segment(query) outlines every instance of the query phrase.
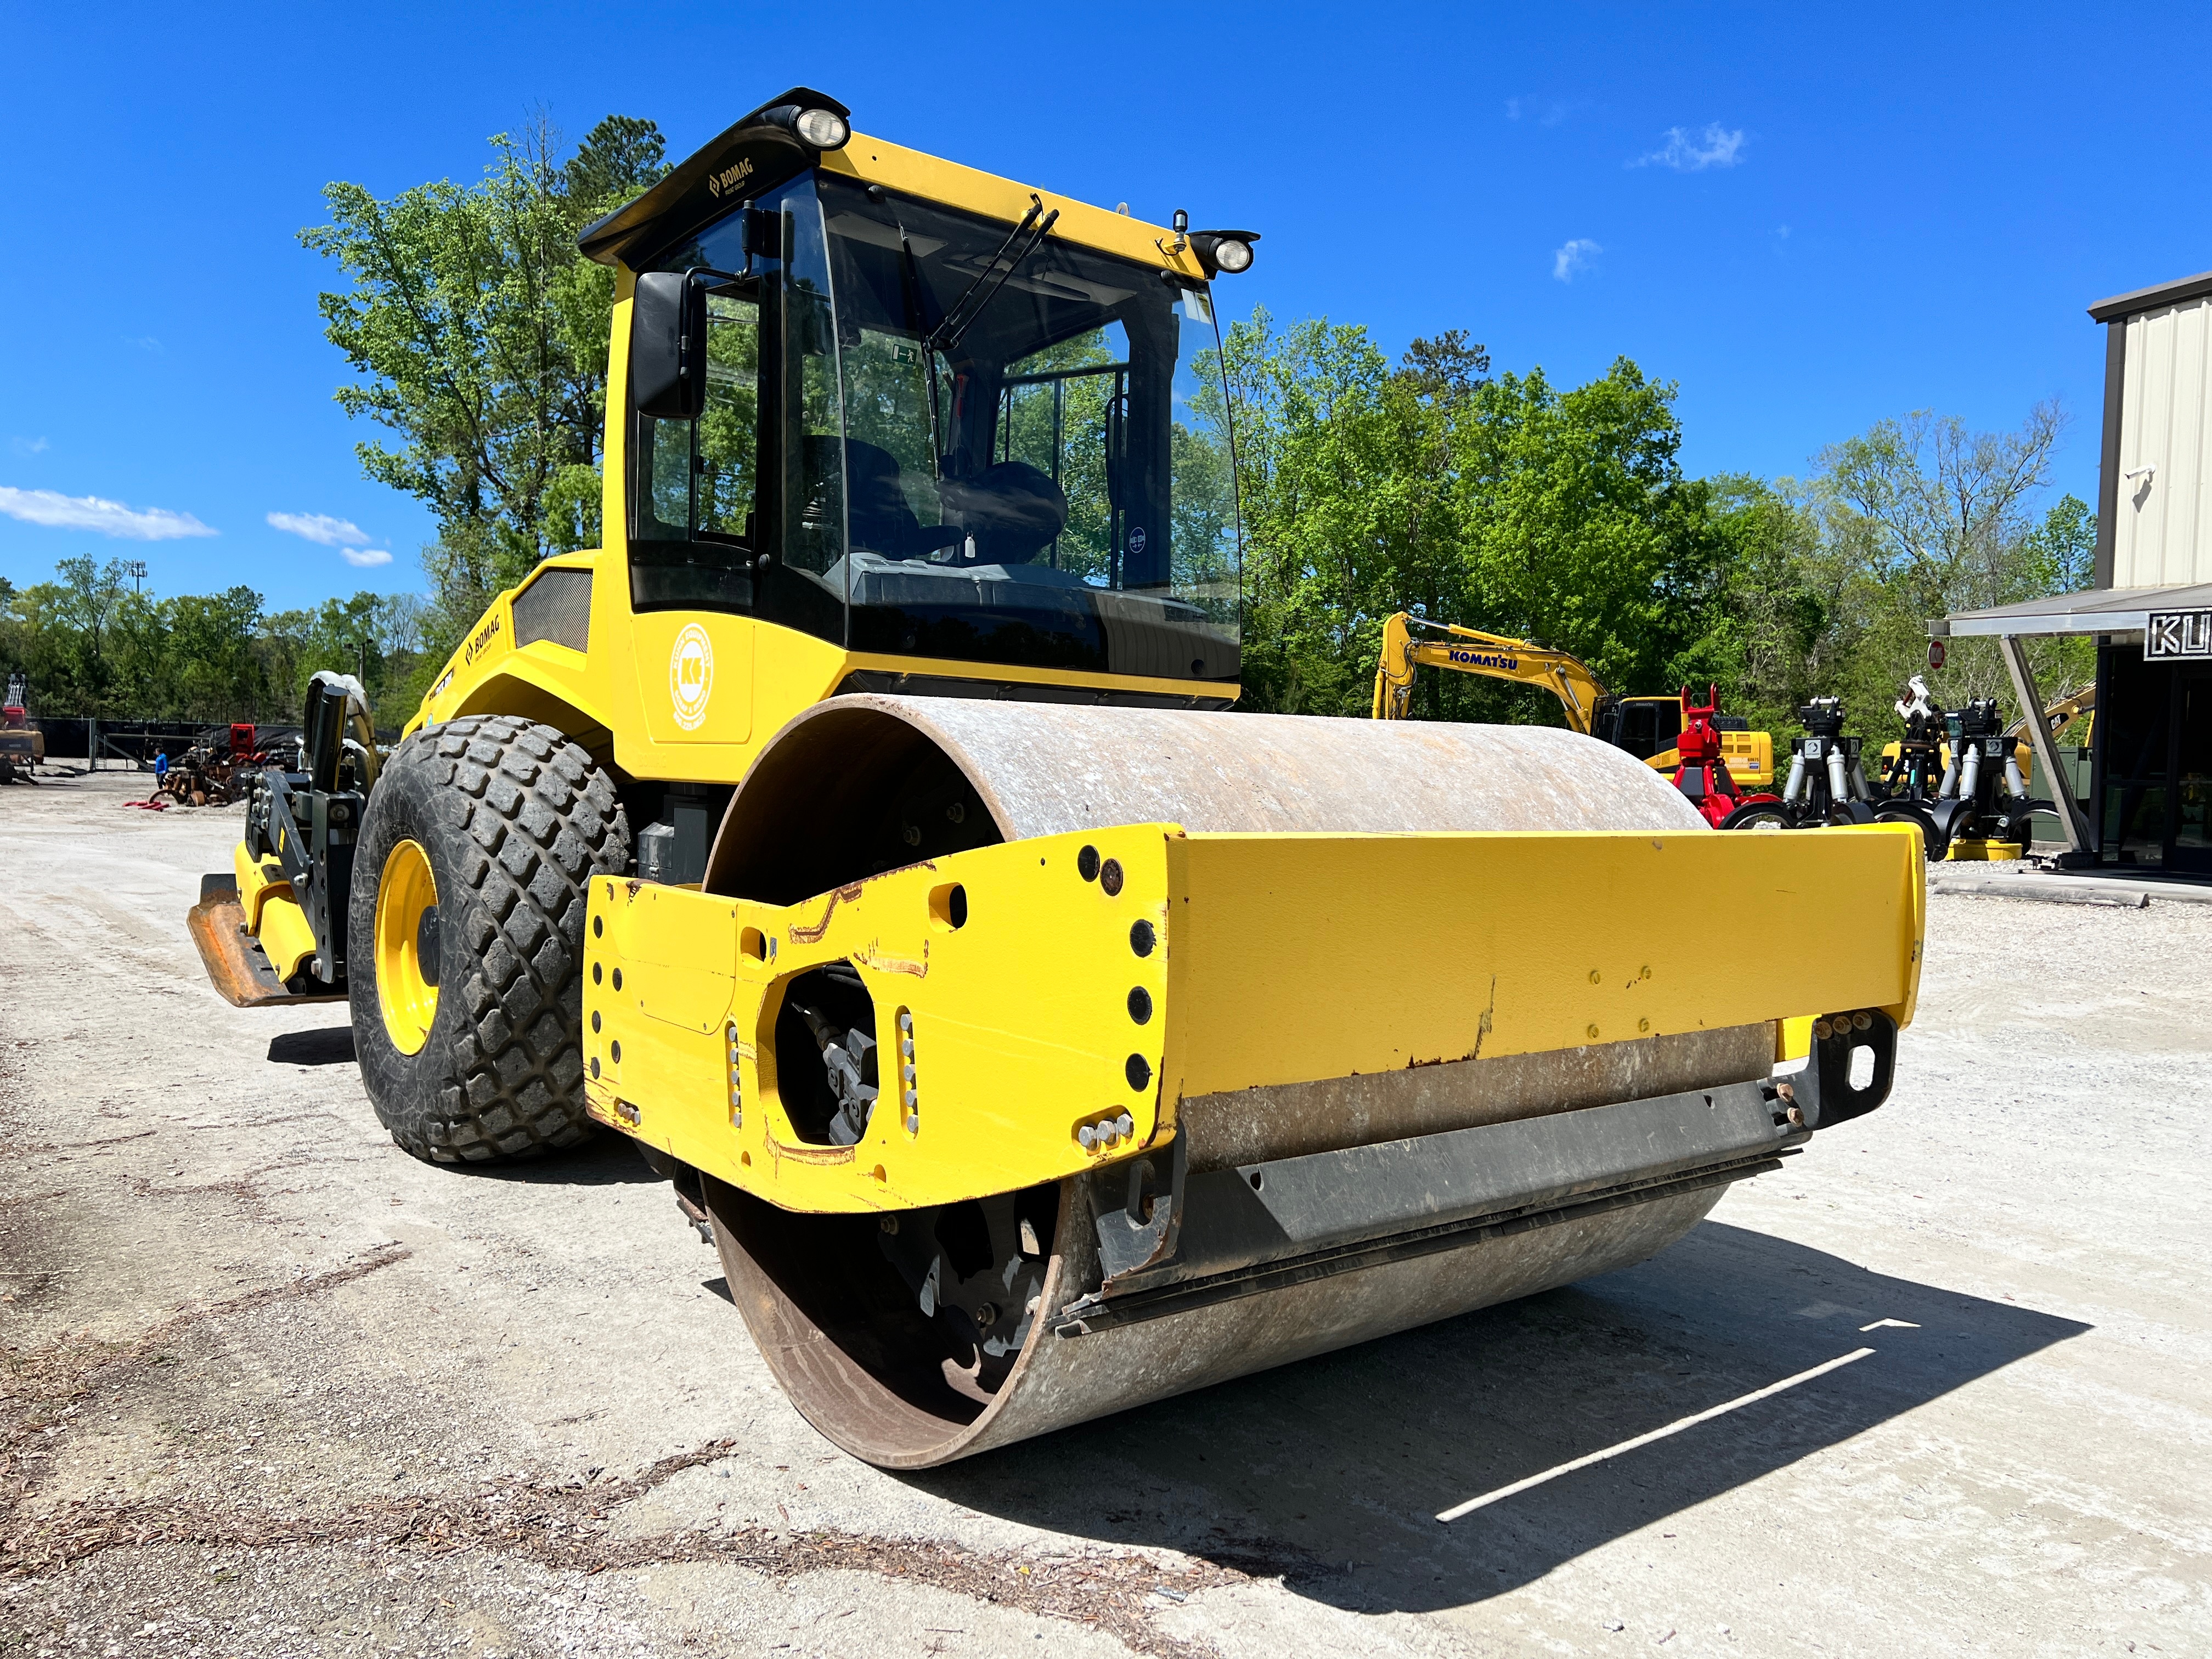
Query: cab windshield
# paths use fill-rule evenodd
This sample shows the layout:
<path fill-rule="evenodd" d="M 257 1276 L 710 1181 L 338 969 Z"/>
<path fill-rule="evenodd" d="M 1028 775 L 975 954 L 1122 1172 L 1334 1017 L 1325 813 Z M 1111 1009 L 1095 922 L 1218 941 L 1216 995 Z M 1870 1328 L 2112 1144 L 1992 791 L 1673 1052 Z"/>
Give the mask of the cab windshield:
<path fill-rule="evenodd" d="M 709 407 L 681 460 L 664 432 L 661 465 L 640 453 L 645 490 L 670 501 L 665 518 L 693 520 L 684 538 L 750 544 L 755 526 L 726 495 L 754 493 L 750 465 L 758 414 L 782 405 L 781 548 L 756 608 L 861 652 L 1189 680 L 1235 681 L 1238 673 L 1238 526 L 1230 426 L 1210 295 L 1152 267 L 1076 246 L 1032 219 L 1026 230 L 823 173 L 782 191 L 773 209 L 777 260 L 752 263 L 763 292 L 718 301 L 709 343 Z M 715 392 L 753 375 L 762 328 L 781 337 L 781 397 L 746 397 L 717 418 Z M 732 269 L 711 231 L 676 258 Z M 701 572 L 683 578 L 704 598 Z"/>

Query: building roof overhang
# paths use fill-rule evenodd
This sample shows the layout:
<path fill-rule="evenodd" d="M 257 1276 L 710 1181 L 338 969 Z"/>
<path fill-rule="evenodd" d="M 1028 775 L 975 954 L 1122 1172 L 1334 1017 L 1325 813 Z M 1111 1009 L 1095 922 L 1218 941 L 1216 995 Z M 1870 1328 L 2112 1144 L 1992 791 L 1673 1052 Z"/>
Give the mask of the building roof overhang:
<path fill-rule="evenodd" d="M 2148 615 L 2157 612 L 2212 609 L 2212 583 L 2184 586 L 2100 590 L 2051 597 L 1983 610 L 1958 612 L 1929 623 L 1933 637 L 2048 636 L 2139 633 L 2146 628 Z"/>
<path fill-rule="evenodd" d="M 2205 272 L 2117 295 L 2097 302 L 2087 309 L 2093 320 L 2106 324 L 2212 294 L 2212 272 Z"/>

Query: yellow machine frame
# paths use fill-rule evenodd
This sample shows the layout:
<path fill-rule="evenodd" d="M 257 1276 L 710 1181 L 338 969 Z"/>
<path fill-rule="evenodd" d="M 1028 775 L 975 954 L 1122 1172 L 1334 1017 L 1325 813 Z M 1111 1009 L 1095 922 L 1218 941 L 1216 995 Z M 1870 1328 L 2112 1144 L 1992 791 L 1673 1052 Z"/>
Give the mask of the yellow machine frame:
<path fill-rule="evenodd" d="M 1814 1010 L 1874 1007 L 1908 1024 L 1917 999 L 1924 900 L 1916 830 L 1886 824 L 1781 836 L 1565 832 L 1377 836 L 1188 834 L 1174 824 L 1141 824 L 1008 843 L 908 867 L 786 908 L 607 878 L 592 883 L 586 998 L 588 1108 L 599 1120 L 788 1209 L 821 1212 L 913 1208 L 1052 1181 L 1171 1138 L 1178 1102 L 1217 1091 L 1609 1043 L 1771 1020 L 1782 1028 L 1777 1059 L 1804 1055 Z M 776 1094 L 773 1036 L 782 988 L 811 967 L 849 960 L 872 993 L 886 1047 L 884 1103 L 857 1146 L 801 1144 Z M 1688 938 L 1650 891 L 1726 883 L 1785 937 L 1833 936 L 1833 894 L 1851 893 L 1853 927 L 1820 951 L 1728 952 Z M 1414 977 L 1344 972 L 1346 941 L 1407 891 L 1421 893 L 1424 927 L 1454 942 Z M 1115 893 L 1076 874 L 1082 847 L 1120 862 L 1125 884 Z M 1079 1131 L 1127 1115 L 1133 1127 L 1116 1151 L 1084 1145 Z M 1152 930 L 1144 956 L 1130 942 L 1138 923 Z"/>

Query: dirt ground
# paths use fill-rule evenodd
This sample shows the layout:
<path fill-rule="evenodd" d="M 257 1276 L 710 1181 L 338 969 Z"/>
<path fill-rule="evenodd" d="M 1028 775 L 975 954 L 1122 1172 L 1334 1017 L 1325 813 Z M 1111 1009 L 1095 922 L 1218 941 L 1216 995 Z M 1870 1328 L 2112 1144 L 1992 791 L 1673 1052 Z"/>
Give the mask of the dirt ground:
<path fill-rule="evenodd" d="M 922 1474 L 891 1475 L 836 1454 L 782 1400 L 727 1301 L 715 1261 L 624 1144 L 503 1173 L 422 1166 L 392 1146 L 362 1097 L 343 1005 L 241 1012 L 208 989 L 182 922 L 203 871 L 227 869 L 238 811 L 129 811 L 145 779 L 103 775 L 0 793 L 0 1655 L 1201 1654 L 2180 1654 L 2212 1652 L 2212 1157 L 2204 1137 L 2212 1086 L 2212 906 L 2096 908 L 1961 896 L 1931 900 L 1925 988 L 1891 1103 L 1730 1194 L 1682 1245 L 1632 1270 Z M 1864 1349 L 1864 1358 L 1442 1525 L 1437 1511 Z M 1716 911 L 1715 943 L 1774 952 L 1802 948 Z"/>

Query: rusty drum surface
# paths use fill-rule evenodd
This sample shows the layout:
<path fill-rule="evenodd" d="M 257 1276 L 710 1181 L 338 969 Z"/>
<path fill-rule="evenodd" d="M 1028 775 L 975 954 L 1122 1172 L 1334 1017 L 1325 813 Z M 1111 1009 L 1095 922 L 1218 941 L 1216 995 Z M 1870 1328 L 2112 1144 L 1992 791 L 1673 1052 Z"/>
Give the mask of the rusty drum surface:
<path fill-rule="evenodd" d="M 1615 747 L 1559 730 L 872 696 L 838 697 L 809 708 L 775 735 L 739 786 L 709 855 L 707 889 L 788 903 L 866 872 L 856 825 L 901 790 L 965 788 L 984 810 L 969 845 L 1158 821 L 1197 831 L 1363 833 L 1595 830 L 1708 833 L 1704 819 L 1667 780 Z M 777 1377 L 810 1421 L 843 1448 L 884 1467 L 924 1468 L 1212 1383 L 1610 1271 L 1664 1249 L 1711 1210 L 1723 1186 L 1665 1194 L 1536 1229 L 1095 1332 L 1061 1335 L 1041 1316 L 995 1395 L 963 1397 L 928 1364 L 896 1358 L 915 1315 L 840 1274 L 872 1251 L 845 1218 L 798 1217 L 710 1181 L 717 1240 L 733 1296 Z M 1538 1055 L 1427 1067 L 1399 1079 L 1352 1079 L 1183 1102 L 1189 1164 L 1194 1170 L 1464 1127 L 1764 1076 L 1773 1049 L 1765 1025 Z M 1077 1181 L 1061 1187 L 1042 1304 L 1049 1313 L 1097 1287 L 1100 1270 L 1089 1198 Z"/>

